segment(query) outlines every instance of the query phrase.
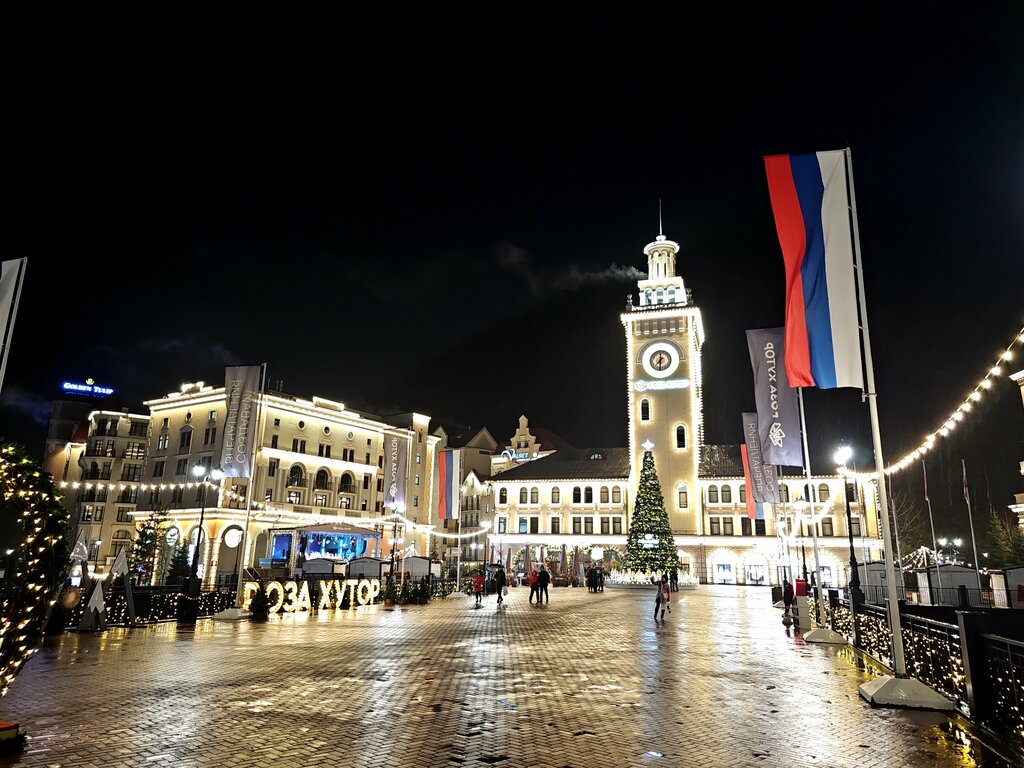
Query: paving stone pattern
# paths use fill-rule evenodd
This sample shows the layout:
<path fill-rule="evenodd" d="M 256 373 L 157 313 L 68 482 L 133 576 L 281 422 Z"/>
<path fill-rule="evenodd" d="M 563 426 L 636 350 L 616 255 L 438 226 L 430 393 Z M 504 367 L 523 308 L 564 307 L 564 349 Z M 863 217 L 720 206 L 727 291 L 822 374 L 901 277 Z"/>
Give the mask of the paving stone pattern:
<path fill-rule="evenodd" d="M 25 754 L 7 765 L 94 768 L 222 766 L 281 768 L 315 766 L 516 766 L 602 768 L 613 766 L 961 766 L 977 764 L 943 731 L 944 715 L 870 709 L 856 695 L 864 675 L 835 647 L 805 645 L 797 634 L 783 627 L 765 588 L 715 586 L 681 594 L 662 626 L 652 620 L 653 594 L 619 590 L 552 589 L 549 606 L 530 606 L 525 588 L 512 589 L 504 609 L 496 609 L 493 595 L 480 610 L 461 595 L 431 605 L 389 610 L 375 606 L 339 613 L 291 616 L 261 624 L 202 621 L 194 631 L 180 631 L 173 625 L 56 637 L 37 653 L 0 705 L 0 718 L 18 720 L 32 738 Z"/>

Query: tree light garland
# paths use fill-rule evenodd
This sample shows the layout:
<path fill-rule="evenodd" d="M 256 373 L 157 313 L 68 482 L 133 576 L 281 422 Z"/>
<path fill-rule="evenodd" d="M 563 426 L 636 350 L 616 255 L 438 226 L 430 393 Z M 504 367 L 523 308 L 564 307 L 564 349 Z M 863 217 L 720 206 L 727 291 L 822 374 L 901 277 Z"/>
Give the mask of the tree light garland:
<path fill-rule="evenodd" d="M 0 482 L 3 492 L 1 511 L 4 515 L 17 514 L 23 526 L 25 537 L 20 549 L 18 572 L 7 579 L 14 582 L 14 588 L 3 607 L 3 617 L 0 623 L 0 696 L 5 695 L 14 679 L 36 648 L 68 567 L 65 557 L 67 514 L 64 510 L 51 480 L 14 444 L 2 444 L 0 448 Z"/>
<path fill-rule="evenodd" d="M 991 367 L 979 381 L 965 399 L 945 420 L 936 430 L 926 436 L 919 446 L 885 468 L 885 474 L 892 475 L 917 464 L 933 448 L 940 437 L 946 437 L 957 428 L 972 411 L 975 403 L 981 400 L 984 392 L 993 386 L 993 382 L 1005 373 L 1004 365 L 1014 359 L 1014 348 L 1019 345 L 1024 346 L 1024 327 L 1015 335 Z M 845 477 L 868 481 L 876 478 L 876 472 L 855 472 L 840 466 L 836 470 Z"/>

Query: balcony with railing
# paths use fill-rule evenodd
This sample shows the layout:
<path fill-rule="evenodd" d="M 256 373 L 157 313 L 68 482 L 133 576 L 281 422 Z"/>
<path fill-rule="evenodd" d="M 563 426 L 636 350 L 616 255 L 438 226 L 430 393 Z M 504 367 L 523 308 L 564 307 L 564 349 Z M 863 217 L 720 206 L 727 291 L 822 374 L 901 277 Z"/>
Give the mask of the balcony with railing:
<path fill-rule="evenodd" d="M 83 480 L 111 480 L 111 471 L 88 470 L 83 473 Z"/>
<path fill-rule="evenodd" d="M 113 447 L 103 446 L 98 446 L 88 445 L 84 453 L 85 457 L 107 457 L 112 458 L 116 457 L 116 451 Z"/>

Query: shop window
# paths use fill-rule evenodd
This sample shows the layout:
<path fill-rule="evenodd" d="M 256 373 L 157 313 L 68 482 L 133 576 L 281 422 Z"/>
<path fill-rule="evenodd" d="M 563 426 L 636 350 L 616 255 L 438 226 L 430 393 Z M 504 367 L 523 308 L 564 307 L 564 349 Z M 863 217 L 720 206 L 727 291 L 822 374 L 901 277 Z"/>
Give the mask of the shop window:
<path fill-rule="evenodd" d="M 594 522 L 592 517 L 586 517 L 584 520 L 584 534 L 592 535 L 594 531 Z"/>
<path fill-rule="evenodd" d="M 528 518 L 524 517 L 519 517 L 519 534 L 526 534 L 528 530 Z"/>
<path fill-rule="evenodd" d="M 608 535 L 610 532 L 610 518 L 606 516 L 600 517 L 600 531 L 602 535 Z"/>
<path fill-rule="evenodd" d="M 732 517 L 724 517 L 722 520 L 722 534 L 730 536 L 734 535 L 734 521 Z"/>
<path fill-rule="evenodd" d="M 550 521 L 550 525 L 551 533 L 556 535 L 560 533 L 560 518 L 556 517 L 552 517 Z"/>
<path fill-rule="evenodd" d="M 709 520 L 709 531 L 710 535 L 721 535 L 721 525 L 720 518 L 716 517 L 710 517 Z"/>
<path fill-rule="evenodd" d="M 578 535 L 582 533 L 582 518 L 578 517 L 572 517 L 572 532 L 574 535 Z"/>
<path fill-rule="evenodd" d="M 507 534 L 507 518 L 503 517 L 498 517 L 498 534 Z"/>
<path fill-rule="evenodd" d="M 535 534 L 539 533 L 539 517 L 530 517 L 530 533 Z"/>
<path fill-rule="evenodd" d="M 615 535 L 622 535 L 622 522 L 623 522 L 621 517 L 616 517 L 612 519 L 612 533 Z"/>
<path fill-rule="evenodd" d="M 751 520 L 745 516 L 741 518 L 741 534 L 744 536 L 752 536 L 752 531 Z"/>
<path fill-rule="evenodd" d="M 766 536 L 766 524 L 764 519 L 754 519 L 754 531 L 756 536 Z"/>

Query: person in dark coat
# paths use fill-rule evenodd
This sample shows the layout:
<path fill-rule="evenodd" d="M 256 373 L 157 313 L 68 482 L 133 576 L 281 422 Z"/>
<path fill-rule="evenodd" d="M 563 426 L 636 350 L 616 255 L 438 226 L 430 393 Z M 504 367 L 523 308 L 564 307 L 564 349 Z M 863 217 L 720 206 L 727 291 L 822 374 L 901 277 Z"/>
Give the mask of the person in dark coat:
<path fill-rule="evenodd" d="M 795 595 L 793 586 L 789 581 L 784 579 L 783 597 L 783 601 L 785 609 L 784 613 L 788 617 L 791 613 L 792 605 L 795 603 Z"/>
<path fill-rule="evenodd" d="M 550 574 L 542 564 L 538 576 L 537 588 L 538 600 L 538 605 L 544 603 L 549 603 L 548 588 L 550 580 Z"/>
<path fill-rule="evenodd" d="M 503 568 L 499 566 L 496 569 L 494 576 L 495 589 L 497 593 L 497 605 L 500 607 L 504 600 L 504 592 L 507 582 L 506 575 Z"/>

